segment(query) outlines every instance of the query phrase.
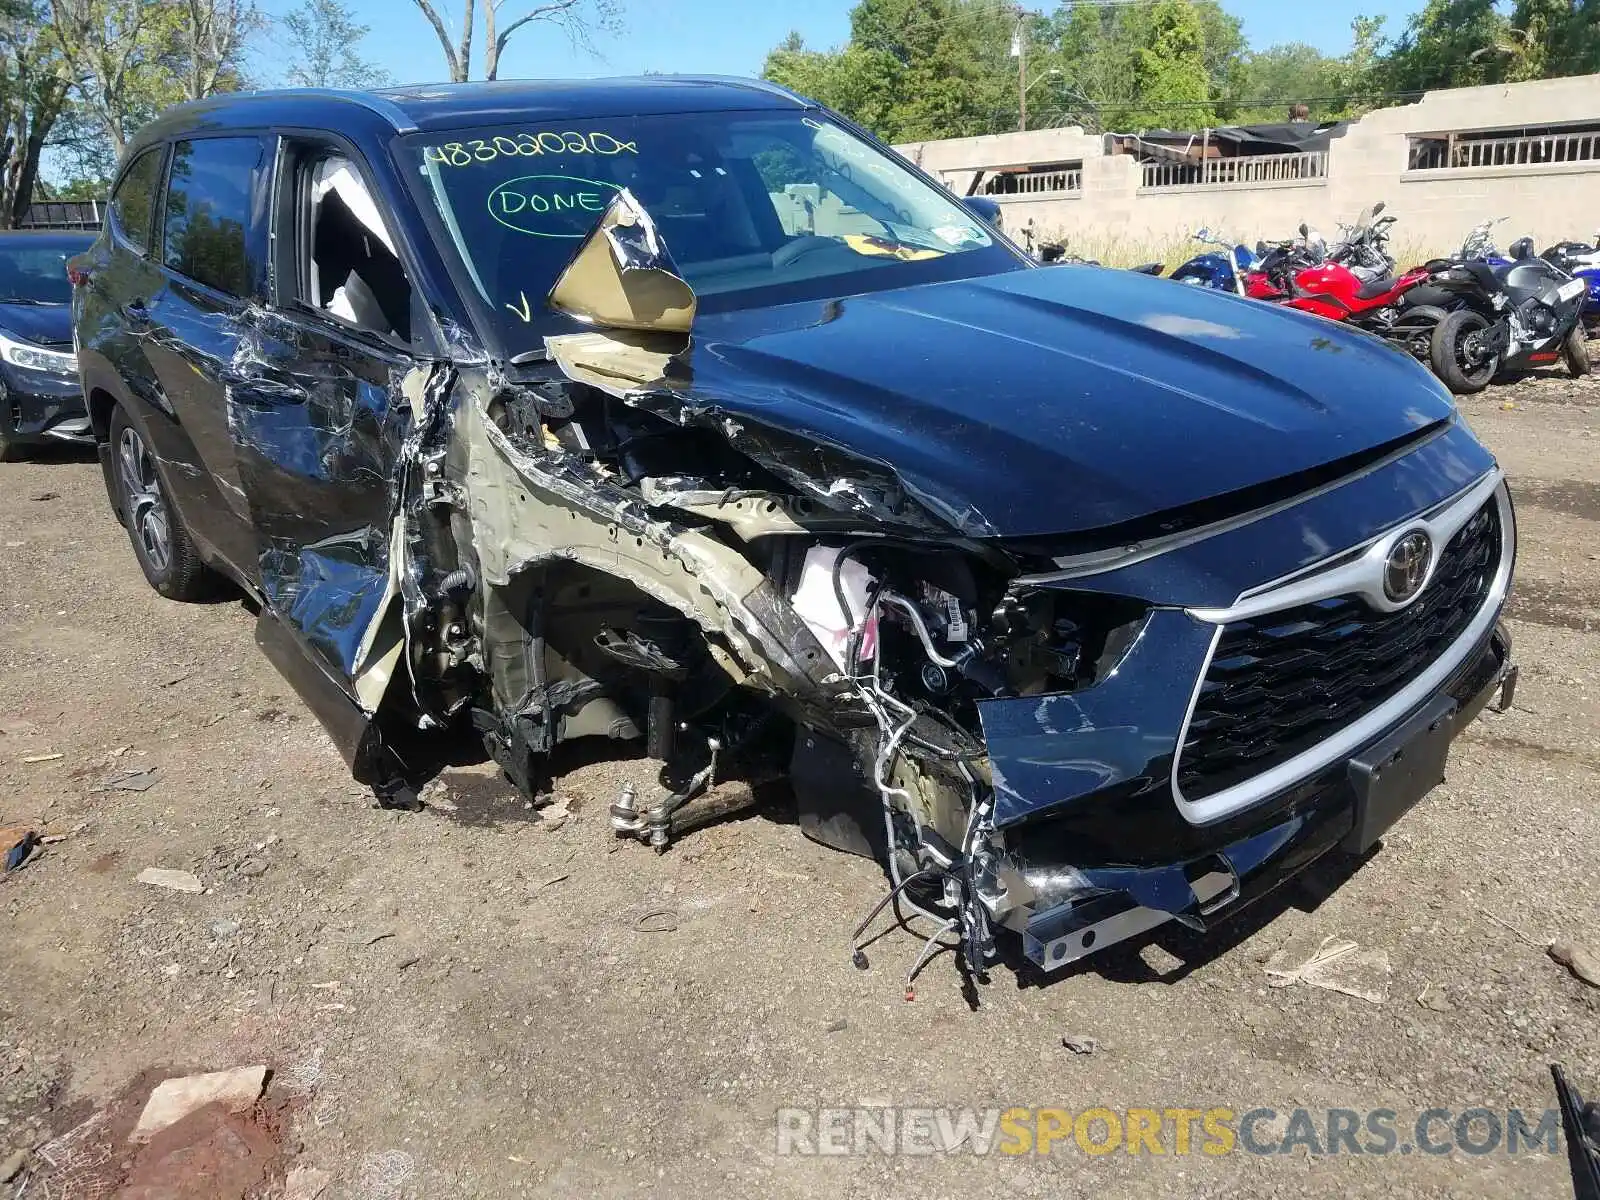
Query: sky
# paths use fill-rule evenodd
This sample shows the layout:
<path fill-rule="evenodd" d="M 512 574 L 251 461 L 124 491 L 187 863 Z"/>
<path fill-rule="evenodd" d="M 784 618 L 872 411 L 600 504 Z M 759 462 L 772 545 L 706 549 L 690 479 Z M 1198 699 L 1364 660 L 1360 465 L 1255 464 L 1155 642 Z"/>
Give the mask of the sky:
<path fill-rule="evenodd" d="M 624 29 L 598 38 L 596 56 L 573 50 L 559 29 L 527 26 L 511 40 L 499 73 L 503 76 L 586 76 L 641 73 L 647 71 L 757 75 L 768 51 L 793 30 L 799 30 L 809 46 L 825 50 L 848 39 L 848 13 L 855 0 L 620 0 L 624 8 Z M 1358 14 L 1387 15 L 1389 29 L 1396 32 L 1423 0 L 1325 0 L 1310 4 L 1289 0 L 1222 0 L 1224 7 L 1241 18 L 1250 44 L 1260 47 L 1286 41 L 1304 41 L 1327 53 L 1342 53 L 1349 48 L 1351 22 Z M 360 21 L 371 28 L 362 54 L 386 67 L 399 83 L 432 82 L 445 77 L 444 58 L 433 31 L 411 0 L 346 0 Z M 263 53 L 254 73 L 265 84 L 276 83 L 280 66 Z M 298 0 L 265 0 L 261 7 L 278 15 L 296 6 Z M 447 24 L 456 29 L 462 0 L 438 0 L 458 18 Z M 1030 9 L 1049 10 L 1049 0 L 1024 0 Z M 519 0 L 505 0 L 504 13 L 519 11 Z"/>

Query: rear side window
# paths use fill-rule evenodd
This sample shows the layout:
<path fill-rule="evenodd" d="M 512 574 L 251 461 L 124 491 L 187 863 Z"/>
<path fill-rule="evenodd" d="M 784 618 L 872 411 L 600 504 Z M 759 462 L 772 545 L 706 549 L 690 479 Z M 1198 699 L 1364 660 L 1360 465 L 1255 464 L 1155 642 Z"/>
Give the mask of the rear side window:
<path fill-rule="evenodd" d="M 162 147 L 157 147 L 145 151 L 134 160 L 124 173 L 112 198 L 111 207 L 118 232 L 142 254 L 148 250 L 154 197 L 158 186 L 162 160 Z"/>
<path fill-rule="evenodd" d="M 262 139 L 251 137 L 180 141 L 174 145 L 165 209 L 162 255 L 166 266 L 202 284 L 242 298 L 258 293 L 257 281 L 264 277 L 266 225 L 259 207 L 265 204 L 266 190 L 260 182 L 268 161 Z"/>

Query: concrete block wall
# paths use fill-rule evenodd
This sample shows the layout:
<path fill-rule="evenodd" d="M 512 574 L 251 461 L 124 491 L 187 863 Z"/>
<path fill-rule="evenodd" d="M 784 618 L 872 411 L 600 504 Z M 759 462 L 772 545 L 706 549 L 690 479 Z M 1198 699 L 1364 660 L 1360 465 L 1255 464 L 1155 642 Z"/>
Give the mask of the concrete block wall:
<path fill-rule="evenodd" d="M 976 171 L 1001 166 L 1083 160 L 1083 189 L 1062 198 L 1001 199 L 1005 227 L 1015 234 L 1031 219 L 1038 234 L 1094 247 L 1118 238 L 1136 244 L 1170 244 L 1203 225 L 1240 241 L 1291 236 L 1302 221 L 1330 236 L 1367 206 L 1381 199 L 1400 220 L 1393 233 L 1396 249 L 1432 253 L 1453 249 L 1473 224 L 1488 217 L 1510 217 L 1496 232 L 1502 246 L 1527 233 L 1541 246 L 1565 238 L 1592 238 L 1600 228 L 1600 161 L 1572 164 L 1406 171 L 1411 135 L 1502 130 L 1513 136 L 1523 127 L 1600 122 L 1600 75 L 1564 79 L 1431 92 L 1418 103 L 1372 111 L 1331 142 L 1326 182 L 1140 191 L 1140 166 L 1129 156 L 1106 156 L 1102 139 L 1075 127 L 912 144 L 896 148 L 963 194 Z"/>

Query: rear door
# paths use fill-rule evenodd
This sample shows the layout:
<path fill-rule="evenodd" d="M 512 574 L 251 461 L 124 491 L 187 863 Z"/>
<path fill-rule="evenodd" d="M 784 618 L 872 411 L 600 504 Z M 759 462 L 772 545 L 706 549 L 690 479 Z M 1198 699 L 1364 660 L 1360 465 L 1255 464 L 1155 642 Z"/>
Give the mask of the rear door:
<path fill-rule="evenodd" d="M 152 258 L 155 224 L 165 173 L 166 145 L 158 144 L 139 152 L 126 164 L 114 188 L 101 241 L 85 258 L 89 260 L 82 285 L 74 290 L 74 322 L 80 361 L 87 384 L 118 395 L 145 423 L 166 408 L 164 396 L 147 355 L 149 299 L 165 286 L 161 271 Z M 188 448 L 176 445 L 170 436 L 153 444 L 163 458 L 189 458 Z"/>
<path fill-rule="evenodd" d="M 267 287 L 267 243 L 272 159 L 270 138 L 256 133 L 178 140 L 171 146 L 165 197 L 158 214 L 161 286 L 149 297 L 144 313 L 133 312 L 148 328 L 146 352 L 171 411 L 196 459 L 186 479 L 171 479 L 185 524 L 252 581 L 257 573 L 249 509 L 239 476 L 225 388 L 239 352 L 247 314 L 265 303 Z"/>

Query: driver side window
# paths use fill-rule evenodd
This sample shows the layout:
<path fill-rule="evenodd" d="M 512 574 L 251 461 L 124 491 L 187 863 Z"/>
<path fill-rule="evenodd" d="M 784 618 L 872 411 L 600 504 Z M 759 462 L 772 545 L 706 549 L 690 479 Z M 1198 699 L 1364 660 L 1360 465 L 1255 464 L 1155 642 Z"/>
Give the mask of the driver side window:
<path fill-rule="evenodd" d="M 409 342 L 411 338 L 412 287 L 402 263 L 392 233 L 355 163 L 343 155 L 330 151 L 302 160 L 299 194 L 301 207 L 298 243 L 304 260 L 299 274 L 301 299 L 307 304 L 356 329 Z"/>

